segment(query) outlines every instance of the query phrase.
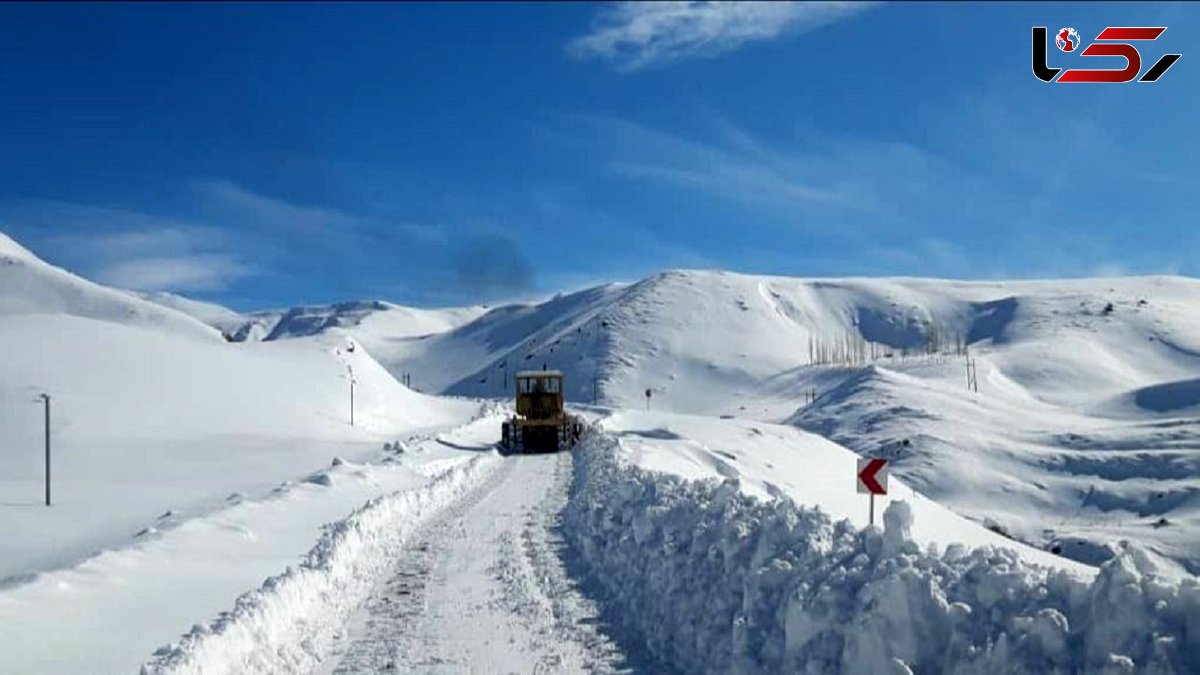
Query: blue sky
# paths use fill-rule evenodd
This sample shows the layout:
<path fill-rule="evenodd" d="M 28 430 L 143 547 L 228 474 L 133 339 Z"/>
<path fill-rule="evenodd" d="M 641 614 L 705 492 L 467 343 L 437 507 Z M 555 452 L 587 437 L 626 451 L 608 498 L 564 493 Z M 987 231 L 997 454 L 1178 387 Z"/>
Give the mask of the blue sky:
<path fill-rule="evenodd" d="M 0 3 L 0 228 L 51 261 L 116 286 L 173 290 L 244 309 L 356 298 L 381 298 L 414 305 L 457 304 L 533 296 L 610 279 L 634 279 L 667 267 L 710 267 L 801 276 L 906 275 L 987 278 L 1149 273 L 1200 275 L 1196 149 L 1200 148 L 1200 6 L 1179 4 L 890 4 L 870 5 L 374 4 L 56 5 Z M 1140 46 L 1147 67 L 1163 52 L 1184 56 L 1157 84 L 1044 84 L 1030 73 L 1030 27 L 1075 27 L 1087 43 L 1106 25 L 1168 25 L 1163 38 Z M 1051 66 L 1122 65 L 1060 52 L 1050 46 Z"/>

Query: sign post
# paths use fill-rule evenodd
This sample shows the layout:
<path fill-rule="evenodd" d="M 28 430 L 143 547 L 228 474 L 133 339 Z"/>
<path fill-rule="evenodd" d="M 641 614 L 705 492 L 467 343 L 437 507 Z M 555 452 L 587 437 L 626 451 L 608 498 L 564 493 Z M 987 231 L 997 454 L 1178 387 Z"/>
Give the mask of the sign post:
<path fill-rule="evenodd" d="M 887 460 L 880 458 L 859 458 L 857 464 L 856 485 L 858 494 L 870 494 L 869 519 L 870 525 L 874 525 L 874 511 L 875 495 L 887 495 L 888 473 L 886 468 Z"/>
<path fill-rule="evenodd" d="M 652 393 L 652 389 L 648 387 L 645 391 L 646 403 L 646 408 L 648 412 L 650 409 L 650 404 Z"/>

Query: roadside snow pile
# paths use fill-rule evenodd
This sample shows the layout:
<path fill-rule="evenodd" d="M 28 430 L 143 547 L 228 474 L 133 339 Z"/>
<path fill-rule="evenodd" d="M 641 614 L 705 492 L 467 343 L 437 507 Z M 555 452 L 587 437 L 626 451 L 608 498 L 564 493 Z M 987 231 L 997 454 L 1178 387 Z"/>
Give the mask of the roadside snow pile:
<path fill-rule="evenodd" d="M 575 477 L 563 527 L 620 632 L 635 635 L 652 656 L 682 673 L 901 673 L 1200 672 L 1200 584 L 1193 577 L 1174 584 L 1156 576 L 1153 563 L 1137 549 L 1124 546 L 1090 583 L 1067 573 L 1024 563 L 1012 550 L 989 547 L 969 549 L 959 545 L 922 550 L 910 539 L 911 510 L 905 502 L 893 502 L 884 513 L 884 528 L 855 529 L 848 521 L 833 522 L 825 513 L 782 499 L 764 502 L 741 493 L 737 481 L 690 481 L 619 462 L 612 437 L 597 435 L 576 450 Z"/>
<path fill-rule="evenodd" d="M 327 526 L 320 540 L 299 566 L 267 579 L 260 588 L 242 595 L 232 610 L 206 625 L 197 625 L 176 644 L 161 647 L 141 670 L 143 675 L 171 673 L 302 673 L 317 667 L 334 632 L 344 624 L 394 562 L 401 546 L 427 517 L 475 485 L 497 465 L 497 456 L 489 453 L 452 467 L 425 488 L 395 493 L 372 500 L 346 518 Z"/>

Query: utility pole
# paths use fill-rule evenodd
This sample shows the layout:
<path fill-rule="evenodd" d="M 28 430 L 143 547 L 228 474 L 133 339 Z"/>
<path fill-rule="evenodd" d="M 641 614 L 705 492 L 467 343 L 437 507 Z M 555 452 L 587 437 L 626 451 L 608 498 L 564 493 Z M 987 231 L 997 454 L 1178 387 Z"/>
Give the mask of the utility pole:
<path fill-rule="evenodd" d="M 45 444 L 45 506 L 51 506 L 51 435 L 50 426 L 51 422 L 50 395 L 43 393 L 40 396 L 44 404 Z"/>
<path fill-rule="evenodd" d="M 348 375 L 350 387 L 350 425 L 354 427 L 354 387 L 355 381 L 352 366 L 347 365 L 348 371 Z"/>

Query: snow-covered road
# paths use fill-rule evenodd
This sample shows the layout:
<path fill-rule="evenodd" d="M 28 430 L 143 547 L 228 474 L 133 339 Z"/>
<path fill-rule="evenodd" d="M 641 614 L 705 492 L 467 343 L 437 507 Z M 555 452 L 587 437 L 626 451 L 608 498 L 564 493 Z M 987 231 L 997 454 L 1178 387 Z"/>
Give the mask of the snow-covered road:
<path fill-rule="evenodd" d="M 618 672 L 626 668 L 620 650 L 597 629 L 596 607 L 575 589 L 562 564 L 558 518 L 567 496 L 572 461 L 569 453 L 509 457 L 483 482 L 417 532 L 392 575 L 375 593 L 349 624 L 326 662 L 325 673 L 409 672 L 498 673 Z"/>

